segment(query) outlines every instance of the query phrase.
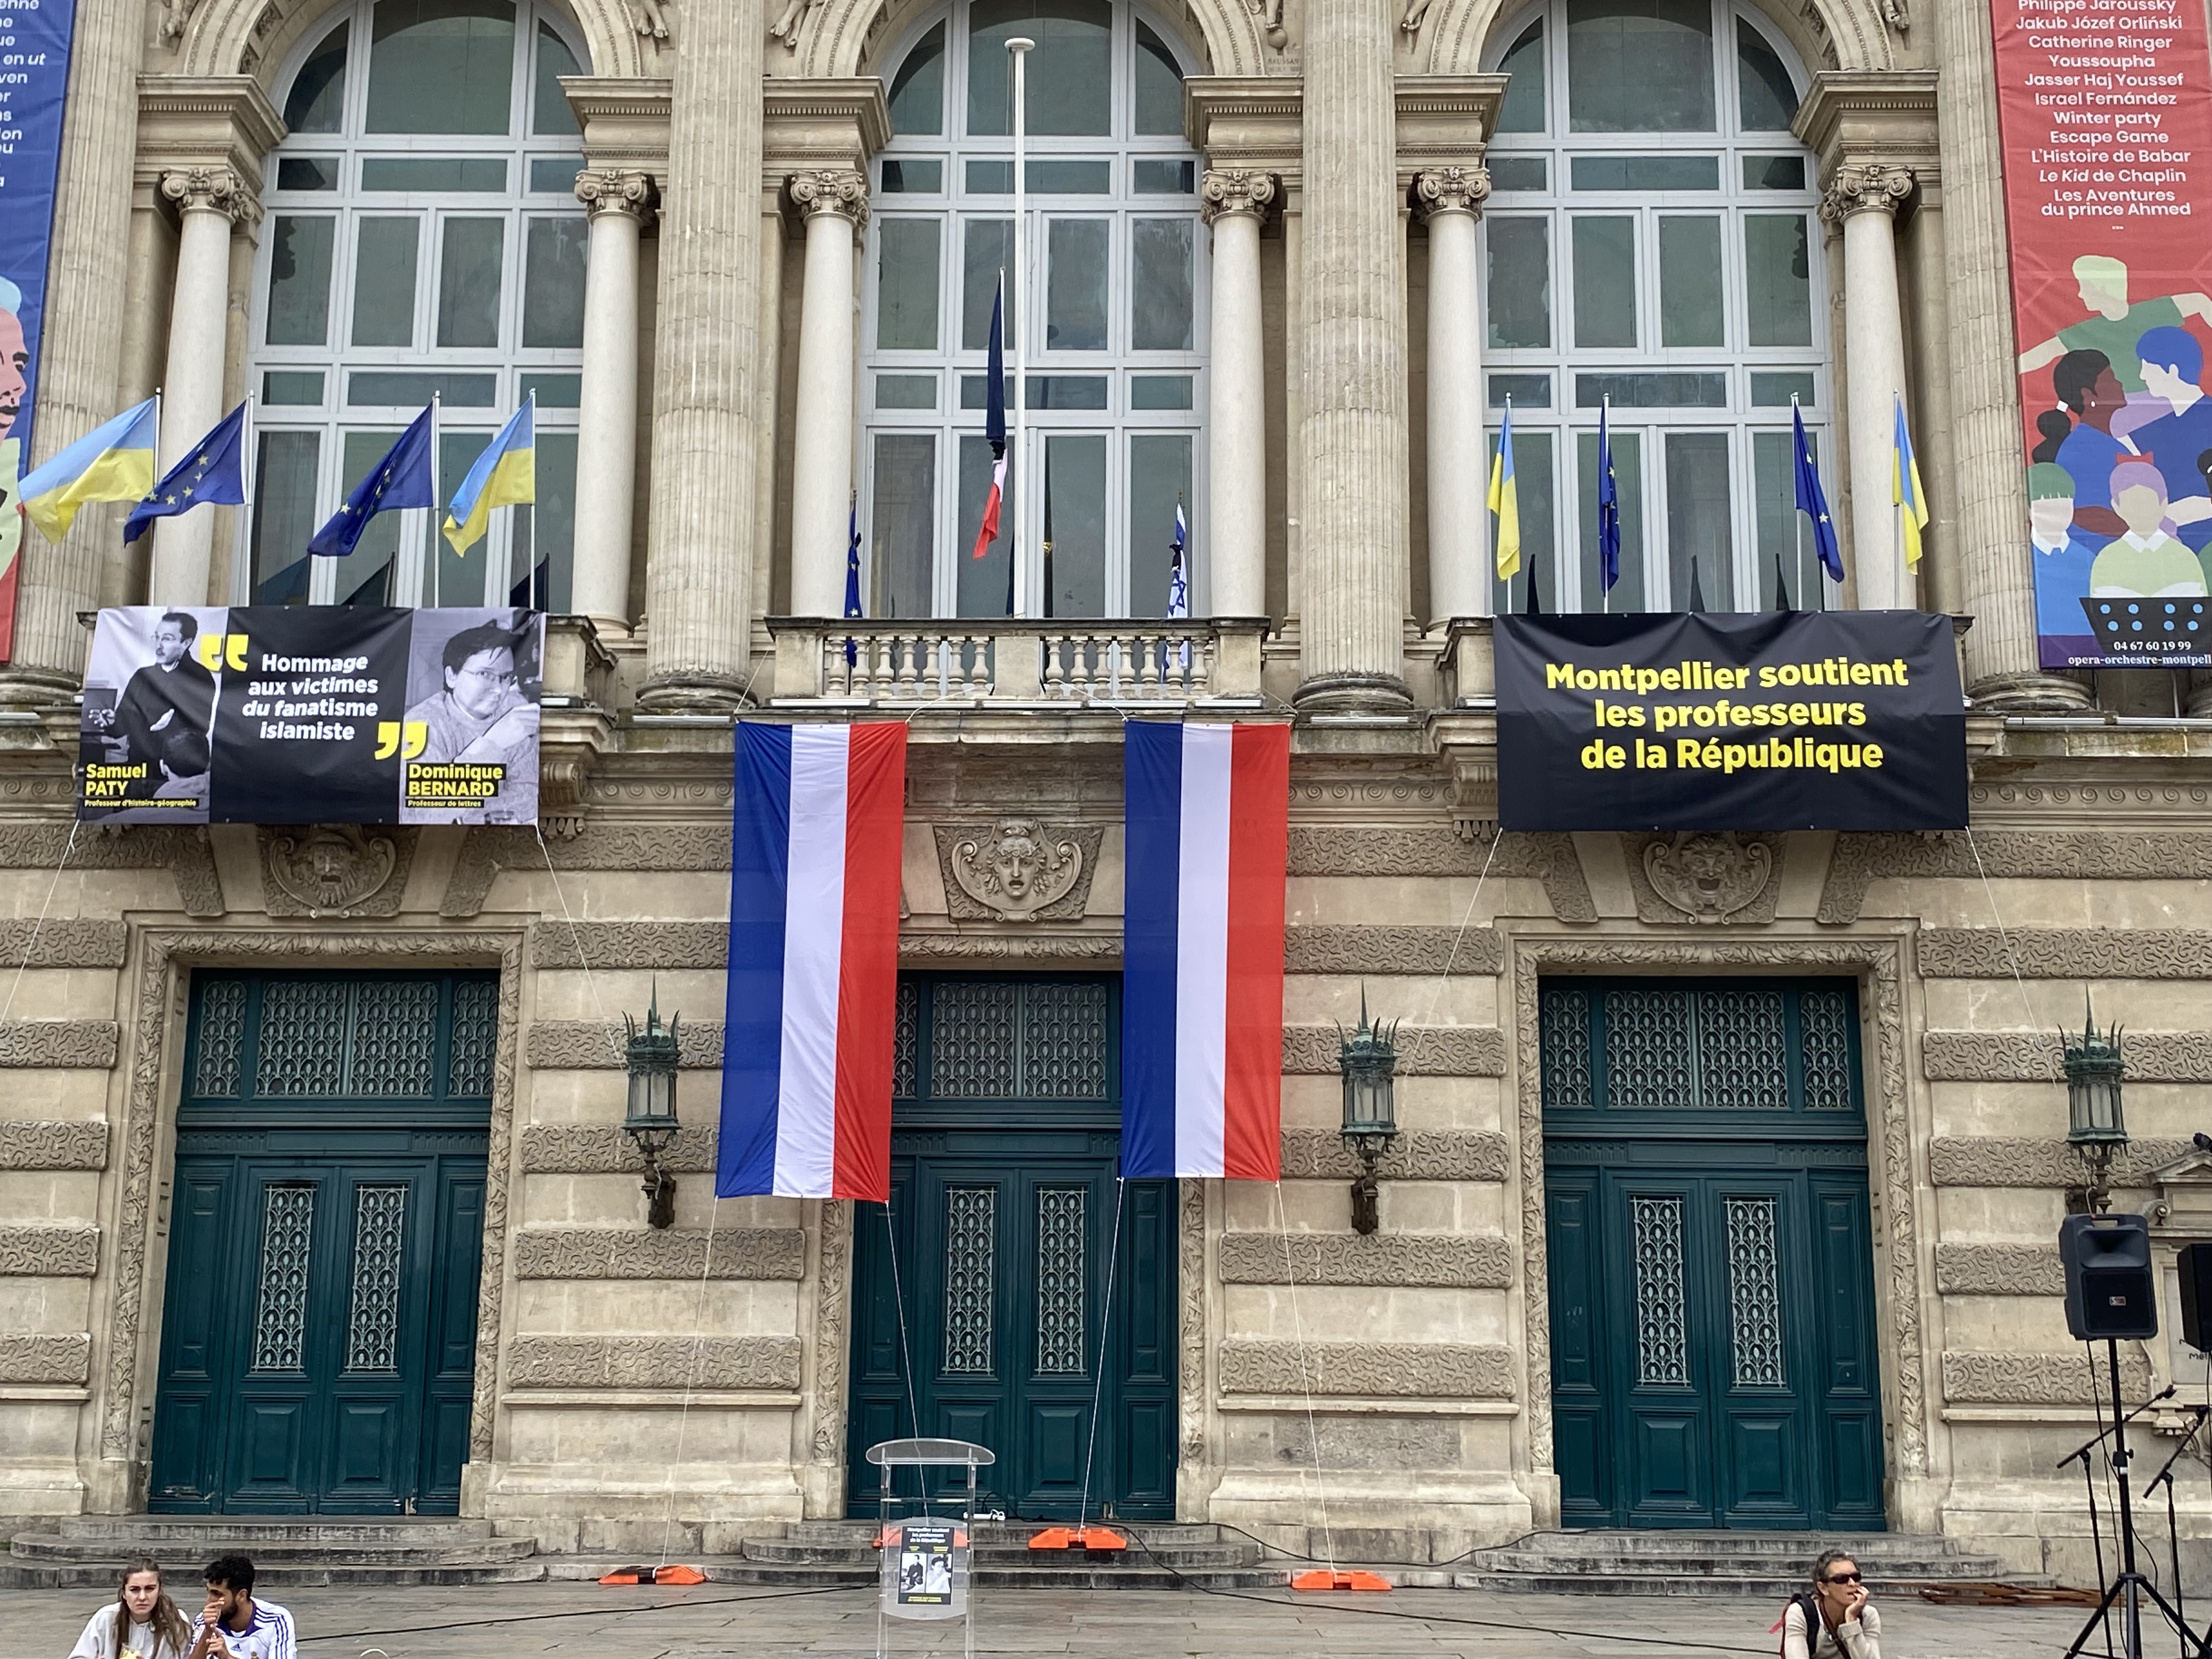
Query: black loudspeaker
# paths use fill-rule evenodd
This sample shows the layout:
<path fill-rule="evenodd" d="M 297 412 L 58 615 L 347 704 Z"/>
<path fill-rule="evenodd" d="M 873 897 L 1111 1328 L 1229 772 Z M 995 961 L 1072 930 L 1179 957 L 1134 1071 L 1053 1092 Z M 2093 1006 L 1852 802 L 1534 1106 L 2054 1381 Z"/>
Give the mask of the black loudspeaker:
<path fill-rule="evenodd" d="M 2212 1351 L 2212 1329 L 2207 1326 L 2212 1320 L 2212 1244 L 2201 1243 L 2186 1245 L 2178 1254 L 2182 1328 L 2185 1340 L 2190 1346 L 2201 1352 Z"/>
<path fill-rule="evenodd" d="M 2129 1214 L 2096 1216 L 2079 1214 L 2065 1218 L 2058 1238 L 2064 1268 L 2068 1329 L 2078 1340 L 2146 1340 L 2157 1334 L 2155 1284 L 2151 1265 L 2148 1223 L 2142 1216 Z"/>

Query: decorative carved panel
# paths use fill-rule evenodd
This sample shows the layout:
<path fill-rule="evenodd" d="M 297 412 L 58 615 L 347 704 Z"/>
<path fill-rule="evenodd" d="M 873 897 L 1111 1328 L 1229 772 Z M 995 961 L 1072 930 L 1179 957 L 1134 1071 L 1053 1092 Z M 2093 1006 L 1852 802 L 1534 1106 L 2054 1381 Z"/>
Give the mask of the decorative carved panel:
<path fill-rule="evenodd" d="M 0 1120 L 0 1170 L 99 1170 L 106 1169 L 109 1126 L 103 1121 L 46 1121 L 32 1119 Z"/>
<path fill-rule="evenodd" d="M 797 1337 L 521 1336 L 514 1340 L 508 1352 L 507 1386 L 518 1389 L 758 1389 L 796 1392 L 800 1383 L 801 1344 Z"/>
<path fill-rule="evenodd" d="M 0 969 L 36 968 L 121 967 L 127 958 L 128 927 L 123 921 L 80 918 L 15 918 L 0 921 Z"/>
<path fill-rule="evenodd" d="M 62 865 L 65 848 L 70 869 L 167 869 L 173 872 L 182 911 L 193 917 L 216 917 L 224 914 L 224 897 L 204 826 L 160 825 L 106 827 L 78 833 L 72 848 L 65 823 L 0 823 L 0 869 L 57 870 Z"/>
<path fill-rule="evenodd" d="M 2212 836 L 2178 830 L 2138 832 L 1984 830 L 1972 836 L 1846 832 L 1838 837 L 1817 913 L 1820 921 L 1841 925 L 1857 921 L 1869 883 L 1878 878 L 1950 878 L 1977 882 L 1983 877 L 2060 880 L 2212 879 Z M 2068 791 L 2048 791 L 2063 805 Z"/>
<path fill-rule="evenodd" d="M 1771 921 L 1779 896 L 1786 842 L 1783 838 L 1741 836 L 1734 832 L 1686 832 L 1672 835 L 1633 835 L 1623 836 L 1626 861 L 1641 921 L 1655 923 L 1678 923 L 1686 919 L 1703 924 L 1753 925 Z"/>
<path fill-rule="evenodd" d="M 417 839 L 415 830 L 346 825 L 263 826 L 258 830 L 263 864 L 263 902 L 270 917 L 391 916 L 398 913 Z"/>
<path fill-rule="evenodd" d="M 2053 1244 L 1998 1244 L 1940 1243 L 1935 1248 L 1936 1287 L 1943 1293 L 2013 1297 L 2062 1296 L 2064 1291 L 2063 1264 Z"/>
<path fill-rule="evenodd" d="M 1097 824 L 1064 824 L 1030 817 L 1006 816 L 985 823 L 933 825 L 949 914 L 957 920 L 1027 922 L 1040 920 L 1073 920 L 1083 915 L 1098 861 L 1104 826 Z"/>
<path fill-rule="evenodd" d="M 1401 1026 L 1397 1033 L 1398 1076 L 1499 1077 L 1504 1074 L 1506 1047 L 1504 1032 L 1492 1027 Z M 1288 1075 L 1337 1075 L 1343 1034 L 1334 1024 L 1284 1027 L 1282 1070 Z"/>
<path fill-rule="evenodd" d="M 1503 937 L 1495 928 L 1471 927 L 1464 930 L 1445 926 L 1370 927 L 1340 925 L 1290 926 L 1285 932 L 1285 971 L 1291 974 L 1449 974 L 1457 975 L 1495 976 L 1503 969 Z"/>
<path fill-rule="evenodd" d="M 1506 1347 L 1484 1345 L 1318 1341 L 1297 1342 L 1231 1339 L 1220 1344 L 1220 1385 L 1224 1395 L 1277 1394 L 1413 1398 L 1514 1399 L 1516 1358 Z"/>
<path fill-rule="evenodd" d="M 1929 1176 L 1934 1186 L 2063 1188 L 2081 1184 L 2085 1178 L 2082 1163 L 2063 1137 L 2031 1138 L 1937 1136 L 1929 1143 Z M 2191 1142 L 2167 1139 L 2136 1139 L 2113 1159 L 2110 1178 L 2114 1186 L 2143 1186 L 2153 1170 L 2191 1151 Z"/>
<path fill-rule="evenodd" d="M 2212 931 L 2179 929 L 2000 929 L 1990 928 L 1928 928 L 1918 935 L 1917 957 L 1924 977 L 2011 979 L 2014 974 L 2036 978 L 2212 979 Z"/>
<path fill-rule="evenodd" d="M 99 1229 L 90 1225 L 26 1224 L 0 1226 L 0 1276 L 93 1277 L 97 1273 L 99 1256 Z"/>
<path fill-rule="evenodd" d="M 2062 1042 L 2056 1033 L 2025 1032 L 1928 1031 L 1923 1037 L 1923 1073 L 1930 1081 L 1991 1081 L 2063 1082 Z M 2127 1081 L 2198 1083 L 2212 1081 L 2212 1031 L 2167 1032 L 2128 1030 L 2123 1046 Z"/>
<path fill-rule="evenodd" d="M 1565 835 L 1510 834 L 1496 836 L 1494 844 L 1465 842 L 1448 826 L 1396 826 L 1292 823 L 1289 830 L 1289 874 L 1295 876 L 1478 876 L 1487 867 L 1492 878 L 1533 878 L 1542 883 L 1558 920 L 1570 922 L 1595 921 L 1597 913 L 1571 838 Z"/>
<path fill-rule="evenodd" d="M 1510 1167 L 1510 1146 L 1506 1136 L 1492 1132 L 1458 1131 L 1414 1131 L 1401 1135 L 1378 1162 L 1377 1175 L 1384 1180 L 1499 1182 L 1505 1179 Z M 1282 1174 L 1285 1178 L 1323 1178 L 1348 1180 L 1360 1173 L 1360 1166 L 1336 1130 L 1286 1127 L 1282 1135 Z"/>
<path fill-rule="evenodd" d="M 2089 1405 L 2109 1398 L 2110 1376 L 2103 1358 L 2079 1350 L 2060 1352 L 1953 1351 L 1942 1356 L 1942 1388 L 1946 1403 L 2047 1406 Z M 2129 1343 L 2121 1348 L 2122 1392 L 2124 1399 L 2137 1402 L 2151 1393 L 2152 1370 L 2138 1344 Z"/>
<path fill-rule="evenodd" d="M 38 1334 L 0 1331 L 0 1384 L 84 1386 L 89 1382 L 90 1336 L 87 1334 Z"/>
<path fill-rule="evenodd" d="M 1512 1284 L 1513 1263 L 1510 1242 L 1501 1237 L 1454 1234 L 1346 1233 L 1229 1231 L 1218 1242 L 1218 1273 L 1224 1283 L 1272 1285 L 1302 1285 L 1504 1290 Z"/>
<path fill-rule="evenodd" d="M 94 1020 L 25 1020 L 0 1022 L 0 1067 L 110 1070 L 116 1065 L 119 1043 L 119 1027 L 115 1022 Z"/>
<path fill-rule="evenodd" d="M 727 921 L 570 921 L 560 919 L 537 923 L 531 929 L 531 959 L 540 969 L 722 969 L 727 966 Z"/>
<path fill-rule="evenodd" d="M 515 1234 L 515 1270 L 518 1279 L 699 1280 L 702 1276 L 714 1279 L 795 1281 L 803 1277 L 805 1235 L 797 1228 L 743 1228 L 719 1230 L 714 1233 L 712 1266 L 708 1268 L 706 1230 L 571 1227 L 525 1227 Z"/>

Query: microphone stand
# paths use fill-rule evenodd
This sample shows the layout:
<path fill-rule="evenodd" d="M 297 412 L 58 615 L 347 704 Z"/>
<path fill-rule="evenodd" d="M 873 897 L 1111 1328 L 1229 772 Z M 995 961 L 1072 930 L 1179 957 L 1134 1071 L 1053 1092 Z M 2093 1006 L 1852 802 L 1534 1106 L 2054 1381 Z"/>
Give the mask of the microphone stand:
<path fill-rule="evenodd" d="M 2170 1562 L 2172 1577 L 2175 1613 L 2185 1640 L 2189 1640 L 2179 1553 L 2175 1492 L 2172 1470 L 2180 1455 L 2188 1449 L 2212 1412 L 2212 1405 L 2183 1406 L 2182 1410 L 2193 1414 L 2195 1419 L 2188 1431 L 2179 1437 L 2172 1451 L 2145 1488 L 2146 1497 L 2164 1485 L 2168 1517 Z M 2212 1636 L 2212 1626 L 2208 1626 L 2208 1636 Z M 2200 1653 L 2204 1645 L 2200 1638 Z"/>

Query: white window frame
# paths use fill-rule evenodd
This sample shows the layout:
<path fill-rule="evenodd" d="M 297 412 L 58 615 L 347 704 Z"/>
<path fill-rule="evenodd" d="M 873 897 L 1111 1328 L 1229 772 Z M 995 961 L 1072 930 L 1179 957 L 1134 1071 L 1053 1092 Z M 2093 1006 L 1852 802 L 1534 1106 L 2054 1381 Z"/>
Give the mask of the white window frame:
<path fill-rule="evenodd" d="M 1777 54 L 1800 89 L 1811 86 L 1808 69 L 1773 27 L 1737 0 L 1711 0 L 1717 129 L 1703 132 L 1569 132 L 1566 0 L 1545 0 L 1520 9 L 1494 31 L 1486 67 L 1495 70 L 1534 21 L 1544 22 L 1545 131 L 1496 133 L 1488 146 L 1491 161 L 1540 155 L 1547 169 L 1545 191 L 1496 189 L 1486 205 L 1482 242 L 1486 466 L 1496 447 L 1501 410 L 1487 406 L 1490 375 L 1547 374 L 1553 381 L 1550 409 L 1513 408 L 1516 448 L 1524 434 L 1552 433 L 1554 545 L 1540 569 L 1544 608 L 1568 611 L 1600 609 L 1595 524 L 1584 521 L 1579 487 L 1578 434 L 1595 432 L 1600 410 L 1575 406 L 1577 374 L 1686 371 L 1718 372 L 1724 376 L 1725 406 L 1669 409 L 1613 408 L 1608 422 L 1613 435 L 1641 434 L 1644 605 L 1653 611 L 1685 608 L 1689 594 L 1674 592 L 1668 546 L 1664 443 L 1668 434 L 1720 430 L 1729 436 L 1732 607 L 1757 609 L 1766 564 L 1759 550 L 1754 434 L 1791 429 L 1789 405 L 1753 405 L 1749 376 L 1769 372 L 1809 374 L 1814 395 L 1802 404 L 1804 422 L 1832 505 L 1836 483 L 1831 330 L 1817 159 L 1789 132 L 1745 132 L 1740 123 L 1736 28 L 1749 27 Z M 1806 216 L 1811 340 L 1806 347 L 1748 346 L 1744 220 L 1762 211 Z M 1583 348 L 1574 342 L 1573 217 L 1632 216 L 1636 222 L 1636 348 Z M 1662 345 L 1658 220 L 1675 216 L 1721 217 L 1724 344 L 1717 348 Z M 1505 217 L 1547 220 L 1553 345 L 1547 349 L 1493 348 L 1487 343 L 1489 222 Z M 1573 191 L 1570 167 L 1577 155 L 1716 155 L 1722 173 L 1717 191 Z M 1746 155 L 1802 156 L 1806 179 L 1802 191 L 1746 190 L 1741 179 Z M 1790 599 L 1801 608 L 1838 606 L 1841 587 L 1823 577 L 1817 599 L 1793 589 Z M 1517 608 L 1526 583 L 1527 563 L 1511 591 Z"/>
<path fill-rule="evenodd" d="M 1109 378 L 1105 410 L 1026 410 L 1026 452 L 1014 455 L 1014 409 L 1008 407 L 1010 482 L 1015 500 L 1000 539 L 1017 531 L 1030 592 L 1042 593 L 1043 448 L 1048 434 L 1110 432 L 1104 509 L 1106 616 L 1129 614 L 1129 438 L 1151 433 L 1188 434 L 1193 453 L 1188 521 L 1192 614 L 1206 615 L 1207 562 L 1199 538 L 1205 487 L 1210 235 L 1200 219 L 1198 194 L 1138 194 L 1133 189 L 1133 162 L 1148 158 L 1190 162 L 1195 187 L 1205 164 L 1181 135 L 1133 134 L 1138 18 L 1176 57 L 1184 76 L 1198 73 L 1176 30 L 1129 0 L 1114 0 L 1112 137 L 1027 137 L 1030 161 L 1106 159 L 1113 170 L 1109 195 L 1028 195 L 1030 271 L 1017 301 L 1024 324 L 1043 319 L 1050 222 L 1057 217 L 1109 220 L 1109 347 L 1102 351 L 1050 350 L 1034 327 L 1027 342 L 1026 373 L 1035 376 L 1099 374 Z M 864 593 L 874 594 L 877 551 L 872 532 L 876 435 L 890 432 L 938 433 L 931 606 L 935 617 L 957 617 L 958 574 L 978 527 L 960 519 L 958 439 L 981 434 L 984 411 L 960 408 L 962 376 L 982 374 L 987 353 L 961 343 L 964 228 L 970 220 L 1012 220 L 1013 197 L 966 192 L 966 162 L 1012 159 L 1012 138 L 965 136 L 968 0 L 949 0 L 918 17 L 896 52 L 885 56 L 886 83 L 933 27 L 945 25 L 944 133 L 896 137 L 871 163 L 873 211 L 863 261 L 860 465 Z M 1134 351 L 1130 348 L 1133 220 L 1166 217 L 1193 222 L 1193 345 L 1188 351 Z M 933 217 L 944 227 L 939 243 L 939 345 L 933 351 L 885 350 L 876 346 L 881 227 L 887 219 Z M 934 410 L 877 410 L 874 377 L 882 373 L 936 375 L 939 406 Z M 1131 409 L 1133 374 L 1189 374 L 1192 407 L 1185 411 Z M 936 160 L 944 170 L 937 194 L 882 191 L 883 163 Z M 1012 376 L 1013 341 L 1008 338 L 1007 374 Z M 1170 526 L 1158 527 L 1164 550 Z"/>
<path fill-rule="evenodd" d="M 247 382 L 258 400 L 267 372 L 314 370 L 324 375 L 319 404 L 256 405 L 258 432 L 314 431 L 319 436 L 314 519 L 325 520 L 359 479 L 347 475 L 343 458 L 347 432 L 400 432 L 421 407 L 353 405 L 344 400 L 350 375 L 357 370 L 490 374 L 495 382 L 491 405 L 441 410 L 441 447 L 459 436 L 488 441 L 518 405 L 532 374 L 581 373 L 580 348 L 523 348 L 521 335 L 529 222 L 538 217 L 583 218 L 572 194 L 530 191 L 533 161 L 571 161 L 570 179 L 584 166 L 580 134 L 532 136 L 538 25 L 547 25 L 587 70 L 589 48 L 568 19 L 545 0 L 514 0 L 517 40 L 507 132 L 496 135 L 369 134 L 364 131 L 375 0 L 355 0 L 325 16 L 291 54 L 275 83 L 286 97 L 307 63 L 341 26 L 349 31 L 338 132 L 289 134 L 267 161 L 263 204 L 268 224 L 255 252 Z M 499 343 L 485 348 L 440 347 L 434 334 L 442 227 L 448 218 L 503 219 Z M 418 221 L 413 339 L 406 347 L 354 346 L 349 341 L 359 222 L 378 216 L 413 216 Z M 334 217 L 328 326 L 322 346 L 266 344 L 270 276 L 277 216 Z M 400 546 L 388 589 L 393 603 L 505 605 L 514 580 L 514 514 L 495 514 L 485 539 L 469 550 L 483 586 L 456 593 L 434 581 L 426 555 L 441 545 L 433 513 L 402 513 Z M 364 191 L 359 186 L 364 159 L 409 156 L 501 159 L 508 169 L 505 191 Z M 287 191 L 277 186 L 280 162 L 299 157 L 336 158 L 341 172 L 337 191 Z M 251 594 L 256 589 L 251 512 L 241 514 L 232 591 Z M 308 604 L 336 603 L 339 560 L 316 559 L 310 564 Z M 540 404 L 534 421 L 539 436 L 576 431 L 579 410 Z M 404 568 L 410 546 L 418 549 L 412 571 Z"/>

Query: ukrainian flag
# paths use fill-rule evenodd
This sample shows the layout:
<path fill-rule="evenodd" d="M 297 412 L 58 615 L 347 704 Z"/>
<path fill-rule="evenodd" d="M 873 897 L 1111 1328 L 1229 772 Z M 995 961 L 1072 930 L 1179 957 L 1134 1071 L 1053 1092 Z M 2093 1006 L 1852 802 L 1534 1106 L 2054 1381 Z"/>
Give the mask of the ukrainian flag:
<path fill-rule="evenodd" d="M 1905 567 L 1914 572 L 1922 558 L 1921 531 L 1930 520 L 1923 485 L 1907 430 L 1901 394 L 1895 400 L 1893 465 L 1893 501 L 1899 508 Z"/>
<path fill-rule="evenodd" d="M 1509 401 L 1504 414 L 1489 485 L 1488 507 L 1498 518 L 1496 542 L 1496 571 L 1500 580 L 1509 580 L 1521 570 L 1522 544 L 1510 418 L 1512 410 Z"/>
<path fill-rule="evenodd" d="M 535 501 L 534 392 L 475 461 L 453 498 L 442 532 L 459 555 L 486 534 L 492 508 Z"/>
<path fill-rule="evenodd" d="M 64 449 L 20 482 L 20 500 L 29 519 L 50 541 L 58 543 L 66 536 L 81 506 L 95 501 L 141 501 L 154 490 L 159 398 L 150 398 L 105 423 Z"/>

